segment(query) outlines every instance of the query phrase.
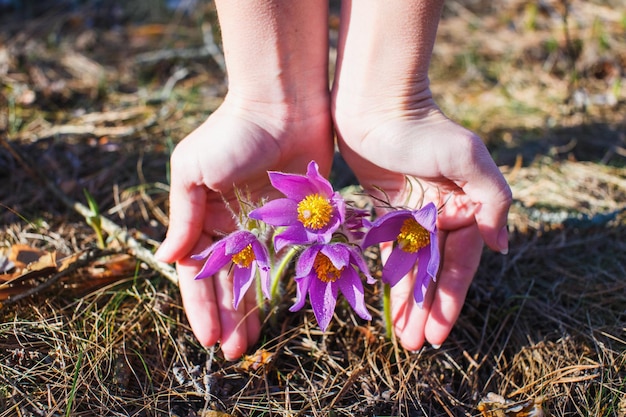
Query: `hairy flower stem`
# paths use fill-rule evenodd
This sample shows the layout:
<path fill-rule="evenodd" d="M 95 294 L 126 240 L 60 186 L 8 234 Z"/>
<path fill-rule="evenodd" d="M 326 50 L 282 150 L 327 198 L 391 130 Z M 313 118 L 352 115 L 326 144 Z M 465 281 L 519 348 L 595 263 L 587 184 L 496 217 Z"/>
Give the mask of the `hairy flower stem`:
<path fill-rule="evenodd" d="M 297 246 L 292 246 L 289 250 L 282 258 L 275 269 L 272 277 L 272 281 L 270 290 L 271 302 L 272 308 L 277 302 L 278 292 L 280 280 L 285 273 L 287 268 L 295 256 L 299 251 L 300 248 Z"/>
<path fill-rule="evenodd" d="M 262 286 L 262 281 L 261 281 L 259 272 L 257 271 L 255 275 L 256 289 L 256 300 L 259 311 L 262 318 L 265 318 L 266 314 L 266 311 L 264 310 L 265 302 Z"/>
<path fill-rule="evenodd" d="M 388 283 L 383 283 L 383 310 L 385 329 L 387 339 L 391 340 L 393 336 L 393 327 L 391 309 L 390 295 L 391 293 L 391 287 Z"/>

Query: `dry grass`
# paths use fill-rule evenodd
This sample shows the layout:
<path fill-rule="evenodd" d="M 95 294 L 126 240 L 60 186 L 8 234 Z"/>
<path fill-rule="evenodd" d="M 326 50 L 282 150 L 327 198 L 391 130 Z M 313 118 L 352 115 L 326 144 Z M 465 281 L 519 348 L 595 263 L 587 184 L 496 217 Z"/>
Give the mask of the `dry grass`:
<path fill-rule="evenodd" d="M 428 347 L 411 354 L 384 338 L 380 315 L 380 294 L 373 288 L 367 299 L 376 318 L 368 324 L 341 304 L 327 333 L 320 333 L 310 311 L 287 312 L 295 290 L 287 280 L 283 304 L 267 316 L 258 350 L 236 362 L 225 362 L 218 349 L 207 351 L 197 344 L 187 325 L 177 288 L 143 263 L 116 256 L 127 249 L 109 244 L 114 253 L 97 251 L 93 230 L 59 201 L 4 147 L 0 147 L 0 246 L 5 249 L 21 243 L 66 257 L 89 249 L 94 258 L 61 273 L 50 287 L 16 303 L 6 299 L 0 313 L 0 416 L 176 415 L 213 417 L 222 415 L 319 416 L 368 415 L 374 416 L 475 415 L 516 417 L 541 410 L 553 416 L 626 416 L 626 186 L 624 122 L 625 15 L 605 2 L 570 1 L 570 13 L 564 15 L 561 2 L 543 2 L 541 8 L 526 2 L 507 0 L 497 7 L 488 2 L 449 2 L 433 61 L 433 90 L 448 113 L 484 135 L 514 190 L 511 253 L 506 257 L 486 251 L 459 321 L 447 342 L 438 351 Z M 108 25 L 88 27 L 82 17 L 104 18 L 88 8 L 83 15 L 59 14 L 18 26 L 4 25 L 0 50 L 0 138 L 31 159 L 69 198 L 84 202 L 83 187 L 94 195 L 105 215 L 130 231 L 146 248 L 155 248 L 167 227 L 167 159 L 172 146 L 217 107 L 225 90 L 219 66 L 204 55 L 155 58 L 145 52 L 187 49 L 191 55 L 203 44 L 197 22 L 176 14 L 164 24 L 123 26 L 118 30 L 104 30 Z M 31 288 L 52 278 L 42 273 L 23 283 Z M 340 180 L 347 174 L 339 168 L 334 175 Z"/>

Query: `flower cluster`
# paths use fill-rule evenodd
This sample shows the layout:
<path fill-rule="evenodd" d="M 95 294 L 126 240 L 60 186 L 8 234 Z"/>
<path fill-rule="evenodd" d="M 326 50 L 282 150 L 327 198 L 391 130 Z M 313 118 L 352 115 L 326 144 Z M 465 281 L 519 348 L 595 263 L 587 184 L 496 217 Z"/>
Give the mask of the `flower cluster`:
<path fill-rule="evenodd" d="M 315 161 L 310 161 L 305 176 L 278 172 L 268 172 L 271 184 L 286 197 L 270 201 L 246 214 L 249 222 L 242 222 L 241 229 L 214 243 L 200 254 L 194 255 L 193 259 L 206 260 L 196 279 L 208 278 L 227 265 L 233 267 L 234 303 L 235 309 L 256 278 L 265 297 L 272 298 L 276 282 L 284 271 L 285 260 L 297 255 L 295 267 L 296 299 L 289 311 L 299 311 L 305 304 L 307 295 L 320 328 L 325 331 L 333 315 L 339 292 L 362 319 L 372 320 L 365 303 L 363 280 L 368 284 L 376 284 L 362 255 L 365 248 L 383 242 L 393 242 L 393 250 L 383 267 L 382 281 L 392 287 L 413 270 L 416 278 L 414 296 L 417 303 L 422 303 L 429 283 L 436 278 L 440 257 L 438 248 L 436 224 L 437 208 L 431 203 L 417 210 L 394 209 L 370 223 L 367 211 L 350 206 L 321 174 Z M 265 243 L 264 227 L 273 230 L 273 239 Z M 289 255 L 284 255 L 282 262 L 275 262 L 279 254 L 284 254 L 289 247 Z"/>

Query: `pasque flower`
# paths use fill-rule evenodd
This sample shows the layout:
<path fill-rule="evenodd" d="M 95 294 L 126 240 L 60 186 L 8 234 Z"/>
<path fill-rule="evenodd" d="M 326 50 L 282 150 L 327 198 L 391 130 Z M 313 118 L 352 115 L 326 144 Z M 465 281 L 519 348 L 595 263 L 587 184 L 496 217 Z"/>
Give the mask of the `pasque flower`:
<path fill-rule="evenodd" d="M 421 305 L 427 288 L 431 280 L 436 280 L 440 259 L 436 227 L 437 209 L 432 202 L 417 211 L 406 210 L 398 210 L 390 212 L 379 218 L 374 222 L 364 238 L 362 246 L 366 247 L 383 242 L 394 242 L 392 251 L 383 268 L 382 279 L 392 287 L 411 271 L 416 269 L 416 278 L 414 288 L 414 297 L 416 302 Z"/>
<path fill-rule="evenodd" d="M 332 185 L 319 172 L 317 162 L 311 161 L 308 166 L 306 175 L 289 174 L 280 172 L 268 172 L 271 184 L 287 197 L 270 201 L 249 213 L 250 218 L 260 220 L 273 226 L 286 226 L 285 230 L 275 236 L 274 245 L 277 252 L 289 244 L 295 244 L 326 243 L 330 241 L 333 234 L 343 222 L 345 217 L 345 202 L 339 193 L 333 191 Z"/>
<path fill-rule="evenodd" d="M 335 236 L 340 235 L 346 240 L 352 243 L 359 244 L 365 235 L 365 231 L 371 224 L 368 218 L 370 211 L 353 207 L 348 203 L 345 210 L 345 220 L 335 233 Z"/>
<path fill-rule="evenodd" d="M 195 279 L 200 279 L 210 277 L 215 274 L 226 265 L 232 262 L 233 268 L 233 287 L 234 295 L 233 304 L 236 309 L 244 295 L 253 282 L 257 272 L 260 274 L 262 292 L 268 299 L 270 295 L 270 267 L 268 250 L 253 233 L 243 230 L 239 230 L 214 243 L 202 252 L 191 257 L 197 260 L 207 259 Z"/>
<path fill-rule="evenodd" d="M 320 327 L 324 332 L 332 318 L 336 304 L 338 295 L 340 291 L 353 309 L 360 317 L 366 320 L 372 320 L 365 304 L 363 286 L 359 272 L 363 273 L 370 284 L 375 283 L 362 256 L 360 248 L 348 244 L 335 242 L 326 244 L 314 244 L 303 250 L 296 263 L 296 274 L 297 292 L 296 301 L 289 311 L 297 311 L 303 307 L 308 293 L 313 312 Z"/>

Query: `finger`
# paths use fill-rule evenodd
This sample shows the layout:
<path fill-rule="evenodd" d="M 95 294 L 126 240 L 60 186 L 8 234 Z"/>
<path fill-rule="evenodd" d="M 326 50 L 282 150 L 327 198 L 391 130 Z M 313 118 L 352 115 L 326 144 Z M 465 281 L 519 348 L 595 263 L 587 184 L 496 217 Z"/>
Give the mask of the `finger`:
<path fill-rule="evenodd" d="M 487 245 L 492 249 L 504 253 L 508 253 L 508 240 L 507 221 L 508 213 L 512 200 L 511 190 L 502 174 L 490 156 L 488 151 L 480 139 L 475 137 L 472 143 L 470 151 L 467 155 L 468 161 L 463 164 L 466 182 L 462 186 L 463 191 L 469 196 L 472 201 L 478 204 L 475 217 L 481 235 Z"/>
<path fill-rule="evenodd" d="M 401 345 L 406 349 L 412 351 L 420 349 L 424 343 L 424 328 L 428 314 L 415 303 L 413 292 L 413 288 L 415 280 L 414 274 L 410 273 L 399 281 L 396 285 L 391 288 L 390 297 L 392 323 L 387 323 L 387 325 L 392 325 L 394 330 L 395 335 L 399 340 Z M 381 246 L 381 257 L 384 263 L 388 259 L 393 246 L 389 243 L 383 243 Z"/>
<path fill-rule="evenodd" d="M 417 351 L 423 346 L 425 341 L 424 330 L 426 321 L 428 316 L 426 306 L 422 308 L 416 304 L 413 295 L 413 286 L 407 276 L 401 282 L 391 289 L 391 301 L 392 305 L 400 303 L 404 305 L 403 309 L 397 311 L 402 311 L 402 316 L 394 316 L 394 329 L 401 345 L 406 349 L 410 351 Z M 396 289 L 400 285 L 404 287 Z"/>
<path fill-rule="evenodd" d="M 193 279 L 201 267 L 203 261 L 195 261 L 188 258 L 180 260 L 177 264 L 177 268 L 179 279 L 179 285 L 184 308 L 189 322 L 194 334 L 200 343 L 206 347 L 215 345 L 219 340 L 221 336 L 221 325 L 219 317 L 214 288 L 214 277 L 198 280 Z"/>
<path fill-rule="evenodd" d="M 439 230 L 454 230 L 459 229 L 473 225 L 477 225 L 475 217 L 478 209 L 478 205 L 471 201 L 467 195 L 460 191 L 457 193 L 453 193 L 442 196 L 439 200 L 442 201 L 437 220 L 437 226 Z"/>
<path fill-rule="evenodd" d="M 257 300 L 257 293 L 253 283 L 253 287 L 245 294 L 244 299 L 245 307 L 244 311 L 246 312 L 245 318 L 246 322 L 246 328 L 248 348 L 257 342 L 261 331 L 260 315 L 259 306 Z"/>
<path fill-rule="evenodd" d="M 233 281 L 232 277 L 227 270 L 221 270 L 212 278 L 216 280 L 214 285 L 219 319 L 221 326 L 221 330 L 220 343 L 223 354 L 227 360 L 235 360 L 245 352 L 248 346 L 247 333 L 247 328 L 245 316 L 245 306 L 241 306 L 237 309 L 234 308 L 233 301 L 234 297 L 233 290 Z"/>
<path fill-rule="evenodd" d="M 198 240 L 203 229 L 207 196 L 207 192 L 205 188 L 200 186 L 189 186 L 185 184 L 176 176 L 174 176 L 174 170 L 172 170 L 173 175 L 170 190 L 170 213 L 169 218 L 170 222 L 166 238 L 159 248 L 155 255 L 160 260 L 166 262 L 173 262 L 187 256 Z"/>
<path fill-rule="evenodd" d="M 468 290 L 481 258 L 483 243 L 478 227 L 474 225 L 449 232 L 445 240 L 443 250 L 443 263 L 441 269 L 425 326 L 425 339 L 434 346 L 441 345 L 450 332 L 460 313 Z"/>

